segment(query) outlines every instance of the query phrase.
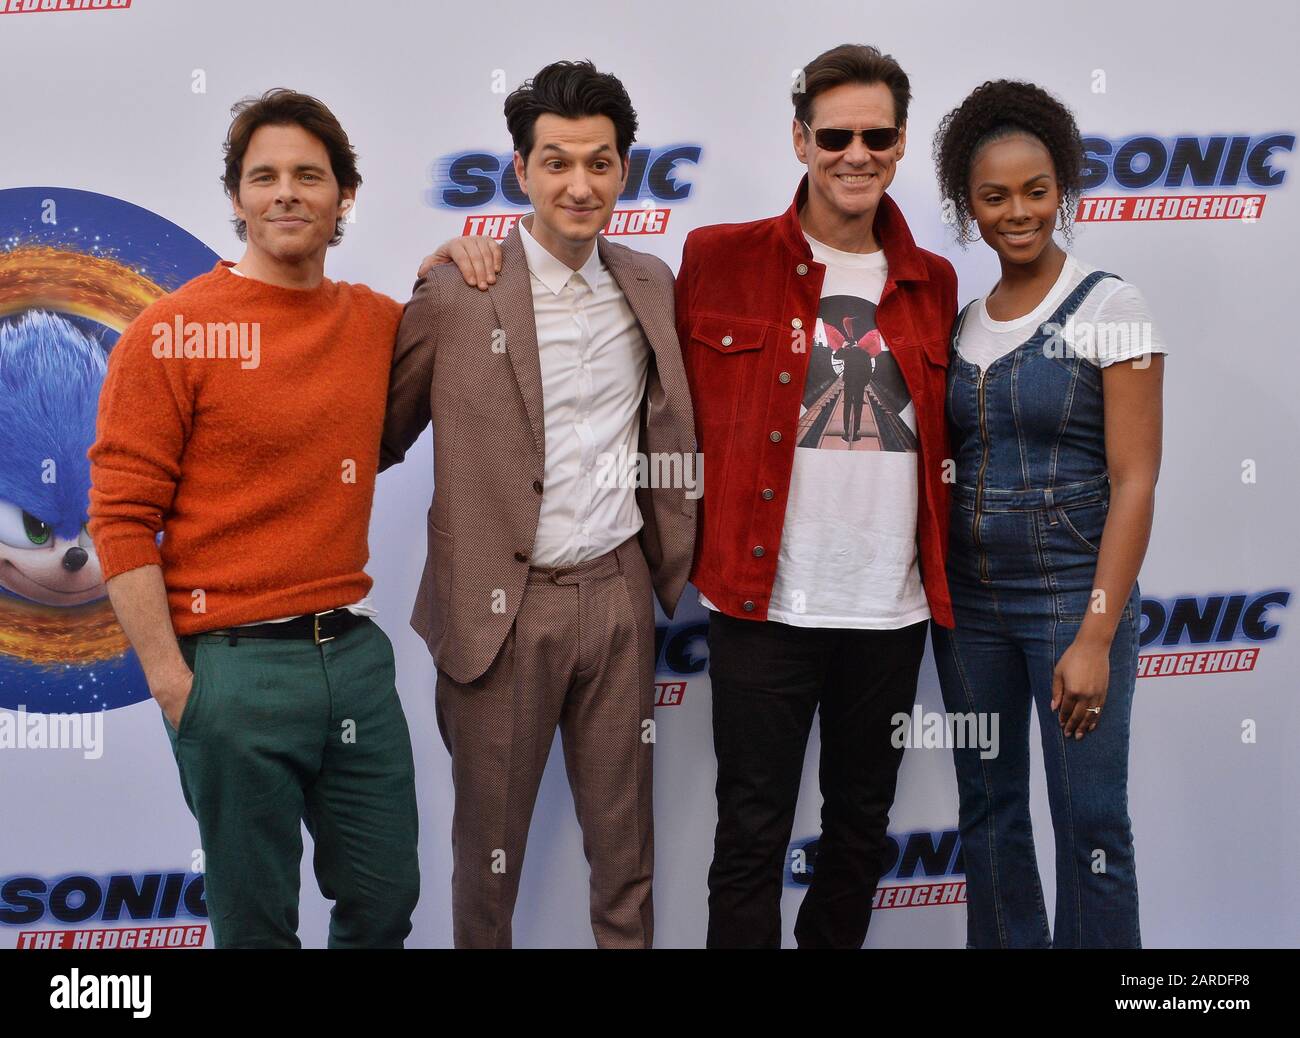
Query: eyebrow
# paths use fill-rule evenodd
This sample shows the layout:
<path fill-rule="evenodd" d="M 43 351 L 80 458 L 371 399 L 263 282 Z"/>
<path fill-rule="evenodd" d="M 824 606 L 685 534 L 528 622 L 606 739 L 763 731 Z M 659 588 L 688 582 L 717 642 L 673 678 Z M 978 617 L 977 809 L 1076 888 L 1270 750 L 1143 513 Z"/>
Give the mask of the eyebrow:
<path fill-rule="evenodd" d="M 548 143 L 539 149 L 542 153 L 551 152 L 567 156 L 569 153 L 562 147 L 552 143 Z M 603 153 L 613 152 L 613 149 L 609 143 L 604 143 L 587 154 L 590 159 L 599 156 Z"/>
<path fill-rule="evenodd" d="M 1026 180 L 1022 186 L 1027 187 L 1039 180 L 1051 178 L 1051 174 L 1045 172 L 1037 175 Z M 991 182 L 985 182 L 978 185 L 975 190 L 981 190 L 985 188 L 992 188 L 1000 190 L 1006 190 L 1005 186 Z"/>
<path fill-rule="evenodd" d="M 270 164 L 261 164 L 245 171 L 245 176 L 251 176 L 266 172 L 275 173 L 276 171 Z M 294 172 L 314 172 L 324 174 L 325 170 L 324 168 L 315 164 L 301 164 L 294 168 Z"/>

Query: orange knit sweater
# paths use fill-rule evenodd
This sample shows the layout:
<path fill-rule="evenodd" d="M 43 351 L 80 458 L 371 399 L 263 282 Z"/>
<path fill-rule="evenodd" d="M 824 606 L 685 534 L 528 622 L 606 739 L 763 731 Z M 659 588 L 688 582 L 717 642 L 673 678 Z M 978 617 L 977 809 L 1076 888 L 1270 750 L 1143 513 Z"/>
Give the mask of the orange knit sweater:
<path fill-rule="evenodd" d="M 289 290 L 232 274 L 224 261 L 141 312 L 111 351 L 99 405 L 96 441 L 91 449 L 90 530 L 106 579 L 146 564 L 161 564 L 174 628 L 184 634 L 339 607 L 362 598 L 369 590 L 367 537 L 394 339 L 402 306 L 362 285 L 325 280 L 312 290 Z"/>

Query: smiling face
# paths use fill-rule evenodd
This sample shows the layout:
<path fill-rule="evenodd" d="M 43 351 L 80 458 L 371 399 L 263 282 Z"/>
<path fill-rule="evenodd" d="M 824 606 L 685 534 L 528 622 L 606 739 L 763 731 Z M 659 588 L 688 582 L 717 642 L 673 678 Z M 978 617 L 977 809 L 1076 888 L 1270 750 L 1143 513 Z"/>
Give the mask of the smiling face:
<path fill-rule="evenodd" d="M 0 500 L 0 587 L 29 600 L 64 607 L 77 605 L 103 597 L 105 593 L 101 567 L 89 535 L 83 527 L 76 539 L 58 537 L 47 523 L 7 501 Z"/>
<path fill-rule="evenodd" d="M 796 119 L 792 129 L 795 154 L 808 167 L 809 207 L 824 219 L 852 220 L 871 219 L 883 195 L 893 179 L 898 161 L 904 156 L 907 128 L 902 127 L 897 143 L 885 151 L 870 151 L 857 135 L 845 151 L 835 152 L 820 149 L 812 137 Z M 866 129 L 896 126 L 894 98 L 888 86 L 878 83 L 845 83 L 827 90 L 815 97 L 809 122 L 814 131 L 824 128 Z"/>
<path fill-rule="evenodd" d="M 325 147 L 321 140 L 298 125 L 265 125 L 253 132 L 243 160 L 239 190 L 232 202 L 236 215 L 247 223 L 248 250 L 261 262 L 292 267 L 318 260 L 323 265 L 325 252 L 336 228 L 336 221 L 344 215 L 356 192 L 340 190 Z"/>
<path fill-rule="evenodd" d="M 1004 262 L 1022 264 L 1035 262 L 1051 243 L 1061 197 L 1053 163 L 1047 148 L 1036 138 L 1020 133 L 988 143 L 974 155 L 970 172 L 970 211 L 984 241 L 992 247 Z"/>
<path fill-rule="evenodd" d="M 570 119 L 546 112 L 538 117 L 533 125 L 533 146 L 526 164 L 518 150 L 514 156 L 516 177 L 528 196 L 536 214 L 529 229 L 534 238 L 556 257 L 586 257 L 600 230 L 606 225 L 627 179 L 627 163 L 618 155 L 615 124 L 608 116 L 600 115 Z"/>

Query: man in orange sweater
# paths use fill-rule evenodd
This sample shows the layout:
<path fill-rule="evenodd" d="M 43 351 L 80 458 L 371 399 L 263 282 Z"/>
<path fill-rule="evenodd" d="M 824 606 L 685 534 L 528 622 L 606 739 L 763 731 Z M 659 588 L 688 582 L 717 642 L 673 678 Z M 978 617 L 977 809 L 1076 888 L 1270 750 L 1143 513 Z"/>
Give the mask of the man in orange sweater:
<path fill-rule="evenodd" d="M 296 947 L 302 821 L 315 840 L 315 871 L 323 893 L 334 901 L 330 947 L 402 946 L 418 896 L 417 821 L 410 736 L 396 691 L 392 644 L 369 617 L 368 528 L 399 304 L 367 288 L 324 278 L 324 260 L 361 183 L 348 137 L 331 112 L 316 99 L 284 89 L 236 104 L 226 144 L 225 184 L 246 251 L 237 265 L 225 261 L 148 308 L 128 327 L 110 354 L 93 448 L 89 524 L 115 611 L 163 713 L 187 803 L 197 819 L 205 855 L 206 902 L 217 946 Z"/>

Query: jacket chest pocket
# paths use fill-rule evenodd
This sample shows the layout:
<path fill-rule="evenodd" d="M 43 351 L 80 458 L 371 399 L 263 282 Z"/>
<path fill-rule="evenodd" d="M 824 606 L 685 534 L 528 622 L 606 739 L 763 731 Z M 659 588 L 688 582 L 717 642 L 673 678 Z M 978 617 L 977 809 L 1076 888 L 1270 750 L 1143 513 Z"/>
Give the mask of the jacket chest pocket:
<path fill-rule="evenodd" d="M 691 331 L 692 342 L 701 344 L 719 353 L 734 354 L 761 349 L 770 330 L 774 328 L 769 322 L 751 319 L 700 315 L 695 321 Z"/>
<path fill-rule="evenodd" d="M 944 401 L 947 393 L 950 353 L 948 339 L 941 337 L 934 337 L 922 340 L 920 353 L 922 358 L 921 375 L 922 386 L 918 388 L 924 399 L 924 405 L 942 414 L 944 410 Z"/>
<path fill-rule="evenodd" d="M 695 410 L 702 424 L 729 424 L 734 421 L 740 408 L 762 407 L 768 396 L 762 389 L 761 381 L 771 362 L 763 347 L 775 345 L 778 328 L 769 322 L 748 318 L 702 315 L 696 318 L 691 328 L 689 360 Z M 787 366 L 787 382 L 792 377 L 793 355 L 792 363 Z"/>

